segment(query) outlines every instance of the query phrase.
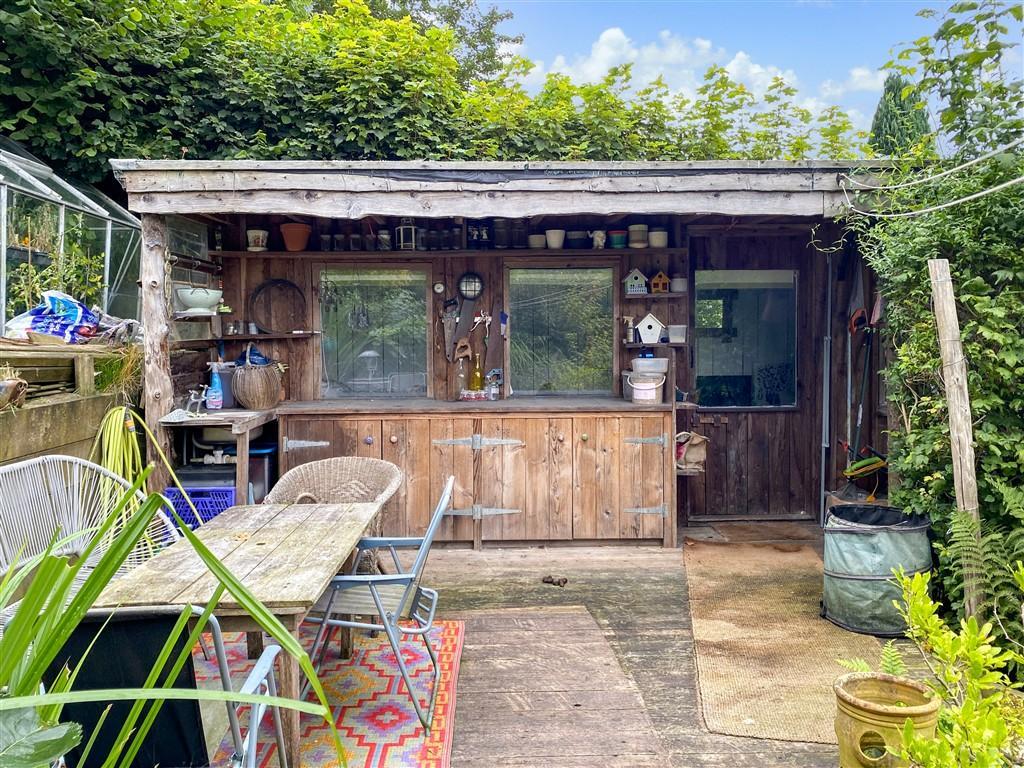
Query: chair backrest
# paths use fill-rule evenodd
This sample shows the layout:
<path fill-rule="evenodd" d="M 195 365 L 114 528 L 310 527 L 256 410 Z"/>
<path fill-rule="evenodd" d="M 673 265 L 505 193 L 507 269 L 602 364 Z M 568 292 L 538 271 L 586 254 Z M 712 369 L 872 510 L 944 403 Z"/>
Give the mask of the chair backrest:
<path fill-rule="evenodd" d="M 319 503 L 323 504 L 373 502 L 385 504 L 401 485 L 403 476 L 401 470 L 392 463 L 378 459 L 359 457 L 337 457 L 310 462 L 290 469 L 278 481 L 264 499 L 264 503 L 284 504 L 289 503 Z"/>
<path fill-rule="evenodd" d="M 415 582 L 418 583 L 426 563 L 433 540 L 444 517 L 451 505 L 455 480 L 455 476 L 449 476 L 431 518 L 414 562 L 412 571 L 415 575 Z"/>
<path fill-rule="evenodd" d="M 47 455 L 0 467 L 0 573 L 16 564 L 15 559 L 24 560 L 42 553 L 59 529 L 61 539 L 80 533 L 84 535 L 64 543 L 56 554 L 77 554 L 84 550 L 92 531 L 101 525 L 131 485 L 124 479 L 95 464 L 81 458 L 59 455 Z M 155 516 L 142 539 L 126 560 L 122 570 L 133 568 L 179 537 L 178 532 L 161 510 Z M 93 554 L 97 558 L 106 548 L 102 543 Z M 135 501 L 140 504 L 146 497 L 137 491 Z"/>

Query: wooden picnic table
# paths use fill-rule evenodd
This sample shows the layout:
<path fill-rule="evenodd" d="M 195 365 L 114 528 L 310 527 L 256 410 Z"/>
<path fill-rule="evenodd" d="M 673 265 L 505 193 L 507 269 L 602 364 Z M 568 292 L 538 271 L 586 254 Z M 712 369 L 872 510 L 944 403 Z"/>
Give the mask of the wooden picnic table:
<path fill-rule="evenodd" d="M 195 530 L 198 536 L 241 582 L 297 637 L 300 624 L 324 592 L 333 576 L 340 572 L 381 507 L 375 503 L 348 504 L 284 504 L 233 506 Z M 95 604 L 96 608 L 205 605 L 212 597 L 218 583 L 188 542 L 182 540 L 108 585 Z M 260 628 L 226 592 L 215 611 L 224 631 L 260 632 Z M 280 658 L 279 695 L 299 699 L 301 686 L 298 661 L 282 652 Z M 298 710 L 284 709 L 282 715 L 289 765 L 297 768 L 300 764 L 300 731 Z"/>

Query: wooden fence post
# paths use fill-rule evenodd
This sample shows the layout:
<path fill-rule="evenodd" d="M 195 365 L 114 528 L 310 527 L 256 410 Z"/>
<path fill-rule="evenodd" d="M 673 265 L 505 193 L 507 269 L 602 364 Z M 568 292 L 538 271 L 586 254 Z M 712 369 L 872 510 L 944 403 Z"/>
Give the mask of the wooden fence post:
<path fill-rule="evenodd" d="M 168 433 L 159 425 L 159 420 L 172 410 L 173 396 L 169 352 L 170 316 L 164 288 L 170 279 L 166 269 L 166 254 L 167 232 L 164 216 L 144 213 L 142 217 L 142 249 L 140 269 L 142 304 L 142 323 L 144 330 L 144 406 L 146 423 L 154 435 L 161 450 L 170 460 L 171 448 Z M 150 490 L 162 492 L 169 482 L 169 475 L 153 445 L 148 445 L 147 461 L 156 466 L 149 480 Z"/>
<path fill-rule="evenodd" d="M 976 522 L 980 522 L 971 411 L 967 380 L 967 366 L 963 351 L 949 265 L 947 259 L 931 259 L 928 264 L 942 365 L 942 378 L 945 387 L 950 433 L 956 503 L 958 509 L 970 515 Z M 977 584 L 969 573 L 965 573 L 964 595 L 965 613 L 969 616 L 975 615 L 978 608 Z"/>

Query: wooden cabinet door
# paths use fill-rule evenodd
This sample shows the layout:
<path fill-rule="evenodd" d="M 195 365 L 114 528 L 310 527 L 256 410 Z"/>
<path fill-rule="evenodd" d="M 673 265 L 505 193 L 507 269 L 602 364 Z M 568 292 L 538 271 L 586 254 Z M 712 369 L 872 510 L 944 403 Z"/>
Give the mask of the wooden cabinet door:
<path fill-rule="evenodd" d="M 430 453 L 430 421 L 422 418 L 392 418 L 381 421 L 381 458 L 398 466 L 403 472 L 402 484 L 383 510 L 383 535 L 394 536 L 411 536 L 423 533 L 436 500 L 431 497 Z"/>
<path fill-rule="evenodd" d="M 280 439 L 279 452 L 281 473 L 305 463 L 338 455 L 335 436 L 335 421 L 331 419 L 300 418 L 286 417 L 280 422 Z"/>
<path fill-rule="evenodd" d="M 380 459 L 382 455 L 381 442 L 381 431 L 382 423 L 380 419 L 346 419 L 337 421 L 336 435 L 337 447 L 336 456 L 354 456 Z"/>
<path fill-rule="evenodd" d="M 622 442 L 619 459 L 619 484 L 620 502 L 618 539 L 663 539 L 667 513 L 674 524 L 674 510 L 669 510 L 670 493 L 666 473 L 666 452 L 670 446 L 674 447 L 674 435 L 668 435 L 666 420 L 663 416 L 638 417 L 632 416 L 619 418 L 619 437 Z"/>
<path fill-rule="evenodd" d="M 618 417 L 578 417 L 573 419 L 573 493 L 572 512 L 573 518 L 572 537 L 579 540 L 602 539 L 614 539 L 619 537 L 620 477 L 618 461 L 620 451 L 619 422 Z"/>
<path fill-rule="evenodd" d="M 455 484 L 451 509 L 469 509 L 474 503 L 474 489 L 482 468 L 470 445 L 451 445 L 447 441 L 471 438 L 476 429 L 475 420 L 471 418 L 438 417 L 428 419 L 429 443 L 429 506 L 421 513 L 417 510 L 410 510 L 410 535 L 417 535 L 425 531 L 433 508 L 440 496 L 448 476 L 455 475 Z M 470 517 L 451 515 L 444 520 L 437 534 L 437 540 L 479 543 L 479 528 Z"/>

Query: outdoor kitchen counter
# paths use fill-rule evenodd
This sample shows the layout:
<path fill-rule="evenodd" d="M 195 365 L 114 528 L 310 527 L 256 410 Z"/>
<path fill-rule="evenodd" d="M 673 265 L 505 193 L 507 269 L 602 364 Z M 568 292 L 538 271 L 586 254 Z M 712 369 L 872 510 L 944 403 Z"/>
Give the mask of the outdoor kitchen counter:
<path fill-rule="evenodd" d="M 373 414 L 442 414 L 454 417 L 465 415 L 496 413 L 547 413 L 551 414 L 598 413 L 619 413 L 670 412 L 673 406 L 669 403 L 637 404 L 620 398 L 606 397 L 582 397 L 542 396 L 538 397 L 518 397 L 494 401 L 459 401 L 453 402 L 423 398 L 351 398 L 285 402 L 278 406 L 277 415 L 322 415 Z"/>
<path fill-rule="evenodd" d="M 438 540 L 470 543 L 478 547 L 490 542 L 647 541 L 675 545 L 675 417 L 671 403 L 640 405 L 614 397 L 561 397 L 549 396 L 490 401 L 447 402 L 422 398 L 364 398 L 281 403 L 276 410 L 280 426 L 280 459 L 282 472 L 306 462 L 333 457 L 354 456 L 382 459 L 396 464 L 403 472 L 403 484 L 384 508 L 382 517 L 385 536 L 421 535 L 447 476 L 457 477 L 453 507 L 438 533 Z"/>

